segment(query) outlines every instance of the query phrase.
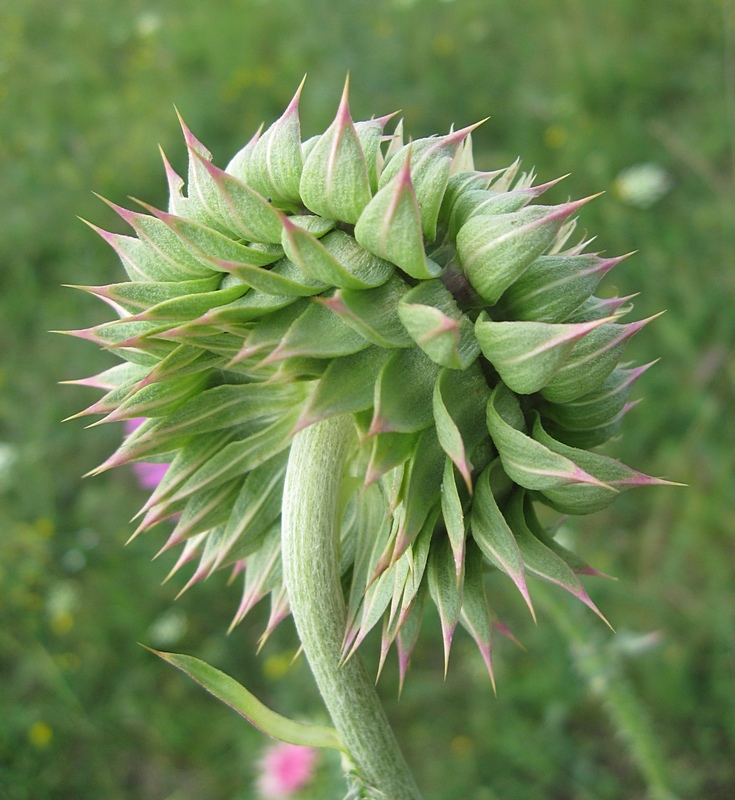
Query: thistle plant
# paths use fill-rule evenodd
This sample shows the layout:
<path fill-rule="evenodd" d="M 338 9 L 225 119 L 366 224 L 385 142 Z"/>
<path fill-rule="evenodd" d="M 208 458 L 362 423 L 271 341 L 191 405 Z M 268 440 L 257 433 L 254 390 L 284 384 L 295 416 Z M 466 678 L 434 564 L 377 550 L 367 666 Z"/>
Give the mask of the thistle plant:
<path fill-rule="evenodd" d="M 506 631 L 488 601 L 509 577 L 533 615 L 528 575 L 559 585 L 600 615 L 578 576 L 600 574 L 555 540 L 538 509 L 573 515 L 597 512 L 629 488 L 663 483 L 594 450 L 618 432 L 634 383 L 648 367 L 619 363 L 628 341 L 653 318 L 629 322 L 630 297 L 596 297 L 597 284 L 625 257 L 606 258 L 588 250 L 591 240 L 572 243 L 577 212 L 590 198 L 548 206 L 539 199 L 556 181 L 539 185 L 518 163 L 489 173 L 474 169 L 470 128 L 405 142 L 401 122 L 387 133 L 393 115 L 353 122 L 346 85 L 333 123 L 321 134 L 301 141 L 298 91 L 280 119 L 255 135 L 223 170 L 182 122 L 189 159 L 186 183 L 163 157 L 171 197 L 165 212 L 136 200 L 142 211 L 109 204 L 134 231 L 133 237 L 95 229 L 118 253 L 129 280 L 85 289 L 108 302 L 120 319 L 74 333 L 119 355 L 123 362 L 82 383 L 107 392 L 82 414 L 103 414 L 102 422 L 145 418 L 94 473 L 131 462 L 170 464 L 140 513 L 139 533 L 170 519 L 174 527 L 162 550 L 182 545 L 173 573 L 192 560 L 196 564 L 185 589 L 222 568 L 243 576 L 244 589 L 233 627 L 266 595 L 272 608 L 263 639 L 290 613 L 336 729 L 309 728 L 278 717 L 224 675 L 189 657 L 162 654 L 269 732 L 294 743 L 334 746 L 345 753 L 357 793 L 397 799 L 419 797 L 357 650 L 372 628 L 381 627 L 380 667 L 395 644 L 402 684 L 428 601 L 438 608 L 446 665 L 458 623 L 474 638 L 492 679 L 493 634 Z"/>

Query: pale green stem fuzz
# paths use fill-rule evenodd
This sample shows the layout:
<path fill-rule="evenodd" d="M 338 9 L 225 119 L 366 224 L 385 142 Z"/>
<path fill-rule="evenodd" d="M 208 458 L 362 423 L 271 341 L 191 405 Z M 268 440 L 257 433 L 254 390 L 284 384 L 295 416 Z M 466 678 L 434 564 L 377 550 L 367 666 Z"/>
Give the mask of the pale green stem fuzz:
<path fill-rule="evenodd" d="M 392 731 L 373 683 L 359 655 L 355 654 L 346 663 L 340 664 L 346 617 L 339 571 L 339 497 L 343 471 L 354 428 L 351 417 L 336 417 L 308 427 L 294 437 L 289 459 L 283 499 L 282 530 L 282 553 L 284 576 L 293 616 L 305 654 L 335 727 L 351 755 L 363 781 L 389 800 L 420 800 L 421 796 Z"/>

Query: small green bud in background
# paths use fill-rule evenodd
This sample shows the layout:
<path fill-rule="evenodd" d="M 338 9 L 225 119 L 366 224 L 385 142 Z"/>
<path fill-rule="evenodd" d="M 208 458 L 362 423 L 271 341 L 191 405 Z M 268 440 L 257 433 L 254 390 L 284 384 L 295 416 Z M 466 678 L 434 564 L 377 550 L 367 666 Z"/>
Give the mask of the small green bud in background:
<path fill-rule="evenodd" d="M 138 460 L 171 464 L 143 509 L 137 533 L 170 519 L 175 526 L 164 548 L 183 545 L 175 571 L 189 561 L 199 562 L 187 586 L 223 568 L 244 576 L 245 588 L 235 623 L 267 595 L 272 609 L 266 636 L 289 612 L 280 563 L 281 502 L 291 439 L 295 433 L 330 417 L 349 414 L 353 422 L 341 524 L 341 567 L 348 605 L 343 657 L 349 657 L 375 625 L 382 623 L 382 660 L 395 642 L 403 681 L 428 598 L 438 607 L 446 659 L 458 624 L 474 638 L 490 671 L 493 632 L 502 628 L 486 599 L 487 573 L 506 573 L 532 610 L 528 574 L 554 582 L 597 611 L 577 575 L 596 571 L 555 541 L 536 516 L 539 504 L 565 514 L 587 514 L 605 507 L 627 488 L 662 483 L 592 450 L 618 432 L 633 384 L 647 368 L 619 365 L 628 340 L 650 320 L 624 322 L 632 307 L 624 297 L 602 300 L 593 295 L 605 274 L 622 260 L 584 252 L 587 242 L 567 247 L 579 209 L 592 198 L 551 206 L 534 203 L 554 182 L 533 187 L 533 176 L 518 175 L 519 162 L 491 173 L 474 170 L 470 128 L 403 144 L 402 124 L 385 134 L 391 115 L 355 123 L 351 118 L 346 85 L 335 119 L 325 132 L 302 143 L 298 109 L 302 86 L 280 119 L 251 139 L 223 170 L 182 122 L 190 162 L 186 184 L 163 158 L 171 197 L 166 212 L 142 204 L 143 213 L 109 204 L 133 229 L 133 237 L 97 230 L 120 256 L 128 281 L 104 287 L 81 287 L 107 301 L 120 319 L 74 333 L 111 351 L 123 362 L 82 383 L 104 389 L 105 396 L 82 413 L 104 415 L 102 422 L 146 418 L 97 471 Z"/>

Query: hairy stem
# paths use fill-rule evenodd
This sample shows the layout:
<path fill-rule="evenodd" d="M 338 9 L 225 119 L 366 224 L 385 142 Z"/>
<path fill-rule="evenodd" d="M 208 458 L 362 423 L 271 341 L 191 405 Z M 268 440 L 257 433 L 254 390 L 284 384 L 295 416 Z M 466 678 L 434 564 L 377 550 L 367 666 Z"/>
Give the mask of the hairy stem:
<path fill-rule="evenodd" d="M 294 436 L 285 481 L 282 522 L 282 550 L 284 577 L 295 624 L 316 682 L 335 726 L 350 753 L 364 783 L 380 792 L 387 800 L 420 800 L 420 794 L 392 731 L 372 681 L 358 653 L 341 666 L 340 661 L 346 621 L 346 612 L 339 572 L 339 493 L 347 451 L 354 435 L 353 423 L 349 417 L 337 417 L 308 427 Z"/>

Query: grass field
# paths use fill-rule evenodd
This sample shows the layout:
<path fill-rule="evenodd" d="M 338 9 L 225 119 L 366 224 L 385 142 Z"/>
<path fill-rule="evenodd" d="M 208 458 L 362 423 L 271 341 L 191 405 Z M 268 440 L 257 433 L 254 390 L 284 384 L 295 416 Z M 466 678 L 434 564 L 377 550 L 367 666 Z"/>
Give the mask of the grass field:
<path fill-rule="evenodd" d="M 550 201 L 607 191 L 582 211 L 581 223 L 609 255 L 638 250 L 606 281 L 623 295 L 638 292 L 636 316 L 668 311 L 633 342 L 627 354 L 638 363 L 662 358 L 635 389 L 644 400 L 626 419 L 623 438 L 606 451 L 643 471 L 689 484 L 628 493 L 604 513 L 570 522 L 566 533 L 584 556 L 618 582 L 587 581 L 590 593 L 618 631 L 615 635 L 553 591 L 535 585 L 540 621 L 535 628 L 509 586 L 496 580 L 497 607 L 526 649 L 501 641 L 494 652 L 499 689 L 496 700 L 472 643 L 458 635 L 447 680 L 443 682 L 437 619 L 428 619 L 401 701 L 396 702 L 397 668 L 389 666 L 379 686 L 427 800 L 635 800 L 645 797 L 719 800 L 735 797 L 735 580 L 735 469 L 735 263 L 735 0 L 517 0 L 400 1 L 196 0 L 4 0 L 0 17 L 0 799 L 248 800 L 264 737 L 135 643 L 189 652 L 231 673 L 279 711 L 313 721 L 325 717 L 304 661 L 290 662 L 298 644 L 289 622 L 255 655 L 265 611 L 225 636 L 240 590 L 217 576 L 173 602 L 181 583 L 160 584 L 173 564 L 168 554 L 150 564 L 165 534 L 150 534 L 123 548 L 144 495 L 129 470 L 80 479 L 112 451 L 121 432 L 114 424 L 83 432 L 84 421 L 59 422 L 93 400 L 90 389 L 57 385 L 112 365 L 112 356 L 50 330 L 87 327 L 106 318 L 105 308 L 60 284 L 102 284 L 121 278 L 116 257 L 75 215 L 108 229 L 123 230 L 92 190 L 122 204 L 130 194 L 161 206 L 166 190 L 157 144 L 181 171 L 186 159 L 173 105 L 222 166 L 262 122 L 278 115 L 306 72 L 302 119 L 306 137 L 330 123 L 347 70 L 351 71 L 353 114 L 360 118 L 401 108 L 409 131 L 417 137 L 491 116 L 474 136 L 479 168 L 504 167 L 519 155 L 544 181 L 570 172 Z M 325 757 L 307 799 L 340 797 L 339 766 Z M 659 193 L 641 188 L 640 165 L 653 165 Z"/>

